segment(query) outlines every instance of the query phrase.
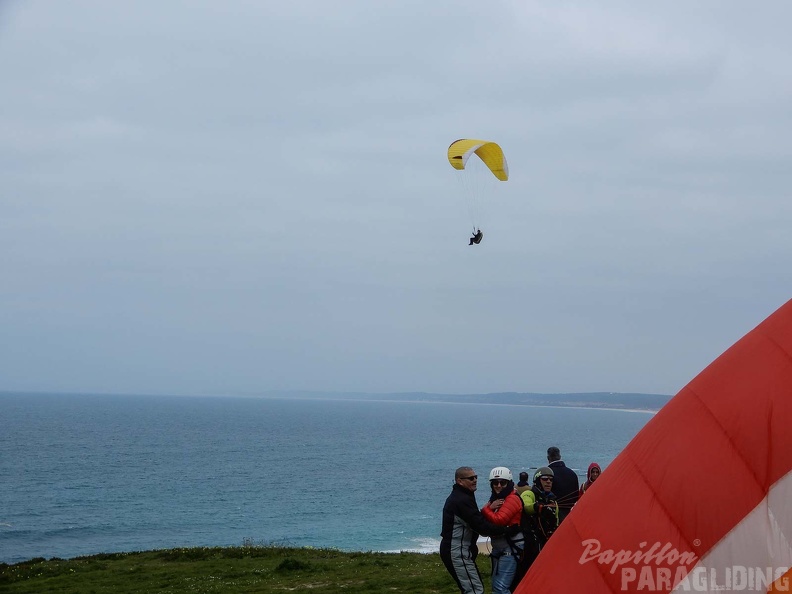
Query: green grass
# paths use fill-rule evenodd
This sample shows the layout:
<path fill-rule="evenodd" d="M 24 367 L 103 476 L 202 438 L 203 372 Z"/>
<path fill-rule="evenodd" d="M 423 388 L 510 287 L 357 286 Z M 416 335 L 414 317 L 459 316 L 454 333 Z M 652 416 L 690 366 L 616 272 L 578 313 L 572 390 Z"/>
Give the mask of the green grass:
<path fill-rule="evenodd" d="M 457 594 L 458 590 L 443 566 L 438 554 L 400 553 L 349 553 L 331 549 L 297 548 L 267 545 L 224 548 L 189 548 L 131 553 L 103 554 L 66 560 L 58 559 L 35 559 L 11 565 L 0 564 L 0 593 L 117 594 L 159 592 L 182 593 L 223 593 L 234 594 L 275 592 L 346 593 L 388 593 Z M 482 573 L 488 583 L 489 558 L 481 555 L 478 562 Z"/>

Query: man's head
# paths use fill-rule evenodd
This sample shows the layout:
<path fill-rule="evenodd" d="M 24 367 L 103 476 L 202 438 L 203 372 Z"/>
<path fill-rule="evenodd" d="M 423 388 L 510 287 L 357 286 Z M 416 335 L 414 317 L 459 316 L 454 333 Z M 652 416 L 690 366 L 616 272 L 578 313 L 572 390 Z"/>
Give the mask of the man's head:
<path fill-rule="evenodd" d="M 471 467 L 459 467 L 455 473 L 455 483 L 471 491 L 475 491 L 477 487 L 477 476 Z"/>
<path fill-rule="evenodd" d="M 561 459 L 561 454 L 559 448 L 554 446 L 548 448 L 547 453 L 547 458 L 548 462 L 553 462 Z"/>
<path fill-rule="evenodd" d="M 519 473 L 519 478 L 521 482 L 527 482 L 529 477 L 528 473 L 524 471 L 523 471 Z"/>
<path fill-rule="evenodd" d="M 549 493 L 552 489 L 553 478 L 554 474 L 553 470 L 548 467 L 539 467 L 534 475 L 534 485 L 536 488 Z"/>

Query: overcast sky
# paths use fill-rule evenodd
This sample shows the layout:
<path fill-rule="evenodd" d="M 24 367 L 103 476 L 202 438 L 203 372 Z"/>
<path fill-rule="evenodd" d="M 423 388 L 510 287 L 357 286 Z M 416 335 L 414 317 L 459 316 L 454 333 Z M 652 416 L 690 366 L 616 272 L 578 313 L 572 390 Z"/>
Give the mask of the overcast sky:
<path fill-rule="evenodd" d="M 780 0 L 749 5 L 736 1 L 413 1 L 69 0 L 0 0 L 0 390 L 204 394 L 249 394 L 268 390 L 421 391 L 453 393 L 597 391 L 675 393 L 734 342 L 792 297 L 792 35 L 792 3 Z M 509 160 L 510 181 L 484 180 L 472 214 L 445 153 L 458 137 L 498 141 Z M 486 233 L 480 246 L 467 246 L 473 223 Z"/>

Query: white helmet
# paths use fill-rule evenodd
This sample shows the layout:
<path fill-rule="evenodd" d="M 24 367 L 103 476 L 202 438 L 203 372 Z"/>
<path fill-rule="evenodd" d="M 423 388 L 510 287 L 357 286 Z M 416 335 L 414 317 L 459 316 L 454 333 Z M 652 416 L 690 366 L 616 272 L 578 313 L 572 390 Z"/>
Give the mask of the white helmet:
<path fill-rule="evenodd" d="M 489 477 L 490 481 L 497 479 L 504 479 L 510 481 L 514 480 L 513 479 L 511 471 L 505 467 L 496 467 L 491 470 Z"/>

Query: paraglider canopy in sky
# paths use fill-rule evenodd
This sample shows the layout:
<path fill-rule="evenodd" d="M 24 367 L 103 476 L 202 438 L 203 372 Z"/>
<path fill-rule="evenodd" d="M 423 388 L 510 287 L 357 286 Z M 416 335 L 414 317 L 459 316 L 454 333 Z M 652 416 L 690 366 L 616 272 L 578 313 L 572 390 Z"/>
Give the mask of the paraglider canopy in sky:
<path fill-rule="evenodd" d="M 474 234 L 487 222 L 485 218 L 489 210 L 488 206 L 493 192 L 493 186 L 497 184 L 496 180 L 505 181 L 509 179 L 508 165 L 502 149 L 497 143 L 485 140 L 469 139 L 461 139 L 452 143 L 448 148 L 448 160 L 452 167 L 458 171 L 456 175 L 460 188 L 460 194 L 465 200 L 473 229 Z"/>
<path fill-rule="evenodd" d="M 509 176 L 508 167 L 504 154 L 501 148 L 497 143 L 483 140 L 465 139 L 461 139 L 452 143 L 448 149 L 448 158 L 449 162 L 455 169 L 464 170 L 471 155 L 476 154 L 498 180 L 507 181 Z"/>

